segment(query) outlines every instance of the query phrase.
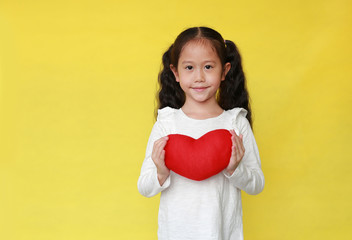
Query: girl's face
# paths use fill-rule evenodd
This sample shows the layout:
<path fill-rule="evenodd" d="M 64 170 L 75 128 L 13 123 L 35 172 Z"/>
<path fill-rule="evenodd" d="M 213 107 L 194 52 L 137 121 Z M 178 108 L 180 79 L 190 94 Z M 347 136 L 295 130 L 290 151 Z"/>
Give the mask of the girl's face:
<path fill-rule="evenodd" d="M 175 76 L 177 82 L 179 82 L 181 87 L 185 94 L 186 98 L 186 103 L 208 103 L 213 101 L 216 102 L 216 94 L 222 80 L 225 80 L 225 77 L 231 66 L 230 63 L 226 63 L 224 67 L 223 67 L 219 58 L 215 50 L 212 46 L 209 40 L 199 40 L 197 41 L 191 41 L 185 45 L 179 57 L 177 70 L 173 65 L 170 66 Z"/>

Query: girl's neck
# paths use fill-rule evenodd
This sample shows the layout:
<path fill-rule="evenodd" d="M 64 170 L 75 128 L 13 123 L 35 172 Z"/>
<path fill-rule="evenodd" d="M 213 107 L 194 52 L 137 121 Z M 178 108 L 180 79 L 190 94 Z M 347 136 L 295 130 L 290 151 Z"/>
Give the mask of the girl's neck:
<path fill-rule="evenodd" d="M 191 103 L 186 101 L 184 105 L 181 108 L 182 110 L 188 117 L 196 119 L 204 119 L 216 117 L 223 113 L 224 110 L 221 108 L 217 102 L 204 104 L 197 104 Z"/>

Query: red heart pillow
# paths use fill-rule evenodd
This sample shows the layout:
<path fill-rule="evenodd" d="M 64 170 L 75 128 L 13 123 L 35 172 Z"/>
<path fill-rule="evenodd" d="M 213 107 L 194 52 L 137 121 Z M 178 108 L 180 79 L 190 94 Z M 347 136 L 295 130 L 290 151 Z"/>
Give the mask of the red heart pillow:
<path fill-rule="evenodd" d="M 212 176 L 217 174 L 226 168 L 229 162 L 231 156 L 232 146 L 231 134 L 228 130 L 222 129 L 218 129 L 209 132 L 197 139 L 180 134 L 172 134 L 168 135 L 169 138 L 165 147 L 165 163 L 168 168 L 178 174 L 190 179 L 199 181 L 204 180 Z"/>

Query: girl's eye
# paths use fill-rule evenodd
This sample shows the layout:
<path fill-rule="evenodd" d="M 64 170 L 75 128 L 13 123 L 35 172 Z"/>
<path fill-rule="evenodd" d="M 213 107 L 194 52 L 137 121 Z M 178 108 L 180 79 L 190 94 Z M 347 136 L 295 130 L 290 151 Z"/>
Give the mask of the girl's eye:
<path fill-rule="evenodd" d="M 206 65 L 205 68 L 207 69 L 211 69 L 213 67 L 210 65 Z"/>
<path fill-rule="evenodd" d="M 191 66 L 186 66 L 187 71 L 188 70 L 192 70 L 194 68 Z"/>

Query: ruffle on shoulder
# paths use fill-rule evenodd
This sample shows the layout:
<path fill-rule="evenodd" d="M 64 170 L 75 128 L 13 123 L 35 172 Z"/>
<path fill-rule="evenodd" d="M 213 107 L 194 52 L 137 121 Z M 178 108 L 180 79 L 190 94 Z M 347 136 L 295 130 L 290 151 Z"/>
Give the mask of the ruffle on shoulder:
<path fill-rule="evenodd" d="M 237 107 L 229 110 L 228 111 L 228 112 L 231 116 L 232 122 L 232 126 L 235 130 L 237 134 L 239 134 L 240 126 L 239 122 L 241 121 L 240 119 L 246 118 L 246 116 L 248 112 L 246 109 Z"/>
<path fill-rule="evenodd" d="M 158 124 L 164 136 L 171 134 L 175 132 L 175 113 L 178 110 L 170 107 L 165 107 L 161 109 L 158 109 L 157 121 L 156 124 Z"/>
<path fill-rule="evenodd" d="M 169 107 L 165 107 L 161 109 L 158 109 L 157 121 L 163 121 L 167 120 L 165 121 L 172 119 L 177 109 L 176 109 Z"/>

